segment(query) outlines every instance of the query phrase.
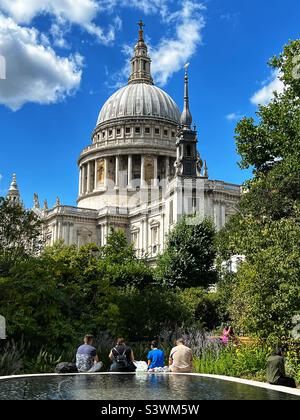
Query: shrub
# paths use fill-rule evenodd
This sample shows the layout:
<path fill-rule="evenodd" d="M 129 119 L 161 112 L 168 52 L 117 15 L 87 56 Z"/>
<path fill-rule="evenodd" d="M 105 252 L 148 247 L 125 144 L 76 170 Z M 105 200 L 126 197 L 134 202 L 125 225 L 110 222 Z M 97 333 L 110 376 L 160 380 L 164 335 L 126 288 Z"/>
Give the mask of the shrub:
<path fill-rule="evenodd" d="M 203 351 L 200 356 L 196 357 L 194 363 L 196 372 L 201 373 L 221 375 L 246 378 L 248 379 L 265 380 L 265 374 L 266 362 L 269 352 L 266 346 L 252 344 L 254 345 L 242 345 L 238 347 L 231 346 L 225 347 L 220 347 L 212 346 Z"/>

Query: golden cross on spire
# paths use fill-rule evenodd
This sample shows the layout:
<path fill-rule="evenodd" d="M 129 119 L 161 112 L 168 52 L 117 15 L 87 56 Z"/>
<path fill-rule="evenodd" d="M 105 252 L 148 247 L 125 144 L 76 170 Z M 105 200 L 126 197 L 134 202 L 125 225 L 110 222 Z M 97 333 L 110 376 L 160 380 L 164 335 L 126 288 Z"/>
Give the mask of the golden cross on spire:
<path fill-rule="evenodd" d="M 140 30 L 143 30 L 143 27 L 145 27 L 145 25 L 141 19 L 138 23 L 138 24 L 140 28 Z"/>
<path fill-rule="evenodd" d="M 142 40 L 143 40 L 143 27 L 145 27 L 145 25 L 141 19 L 138 23 L 139 29 L 140 27 L 139 32 L 139 39 Z"/>

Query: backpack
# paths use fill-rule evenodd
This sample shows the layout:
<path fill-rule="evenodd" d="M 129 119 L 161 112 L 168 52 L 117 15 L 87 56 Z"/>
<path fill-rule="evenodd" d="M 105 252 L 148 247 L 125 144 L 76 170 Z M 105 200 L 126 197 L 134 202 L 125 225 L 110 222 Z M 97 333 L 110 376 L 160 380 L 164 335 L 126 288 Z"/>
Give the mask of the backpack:
<path fill-rule="evenodd" d="M 119 351 L 115 348 L 114 347 L 115 352 L 116 350 L 117 356 L 115 356 L 116 363 L 118 367 L 118 368 L 122 369 L 126 369 L 128 367 L 128 363 L 126 355 L 126 351 L 127 349 L 125 346 L 124 352 L 122 354 L 118 352 Z"/>
<path fill-rule="evenodd" d="M 72 363 L 64 362 L 60 362 L 62 363 L 57 364 L 55 368 L 55 373 L 62 374 L 78 373 L 78 368 L 77 370 L 76 364 Z"/>

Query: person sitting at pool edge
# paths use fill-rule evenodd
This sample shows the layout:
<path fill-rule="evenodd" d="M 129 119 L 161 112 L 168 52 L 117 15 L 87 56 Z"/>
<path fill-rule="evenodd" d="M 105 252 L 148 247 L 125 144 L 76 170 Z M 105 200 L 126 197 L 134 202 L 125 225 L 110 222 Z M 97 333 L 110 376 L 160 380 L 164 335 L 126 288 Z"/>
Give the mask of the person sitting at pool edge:
<path fill-rule="evenodd" d="M 268 358 L 267 363 L 267 369 L 266 374 L 267 378 L 267 382 L 273 385 L 288 387 L 292 388 L 296 388 L 296 384 L 293 378 L 286 377 L 285 372 L 285 367 L 284 352 L 283 348 L 278 347 L 273 355 Z"/>
<path fill-rule="evenodd" d="M 148 354 L 147 356 L 148 362 L 148 370 L 151 371 L 155 369 L 156 368 L 163 368 L 165 363 L 164 362 L 164 353 L 163 351 L 159 349 L 158 342 L 154 339 L 151 343 L 151 349 Z"/>
<path fill-rule="evenodd" d="M 185 346 L 185 342 L 183 338 L 181 338 L 176 341 L 176 346 L 171 351 L 169 358 L 169 368 L 171 372 L 182 373 L 188 373 L 192 372 L 193 362 L 193 358 L 192 351 L 189 347 Z"/>
<path fill-rule="evenodd" d="M 104 364 L 100 361 L 96 351 L 96 347 L 93 347 L 94 337 L 88 333 L 84 338 L 84 344 L 79 347 L 76 354 L 76 366 L 79 372 L 83 373 L 87 373 L 99 372 Z"/>
<path fill-rule="evenodd" d="M 111 351 L 109 355 L 109 359 L 113 362 L 110 368 L 110 372 L 135 372 L 136 368 L 134 364 L 134 355 L 132 349 L 126 345 L 124 338 L 117 338 L 117 344 Z"/>

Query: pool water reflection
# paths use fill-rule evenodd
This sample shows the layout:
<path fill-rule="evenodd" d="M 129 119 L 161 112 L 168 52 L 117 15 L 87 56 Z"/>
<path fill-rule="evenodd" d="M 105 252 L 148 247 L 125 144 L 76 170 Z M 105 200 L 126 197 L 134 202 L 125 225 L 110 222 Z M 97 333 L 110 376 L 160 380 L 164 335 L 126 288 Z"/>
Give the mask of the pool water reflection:
<path fill-rule="evenodd" d="M 300 397 L 272 390 L 211 378 L 183 375 L 149 374 L 140 373 L 135 375 L 96 375 L 46 376 L 6 379 L 0 381 L 0 400 L 101 400 L 228 400 L 300 400 Z"/>

